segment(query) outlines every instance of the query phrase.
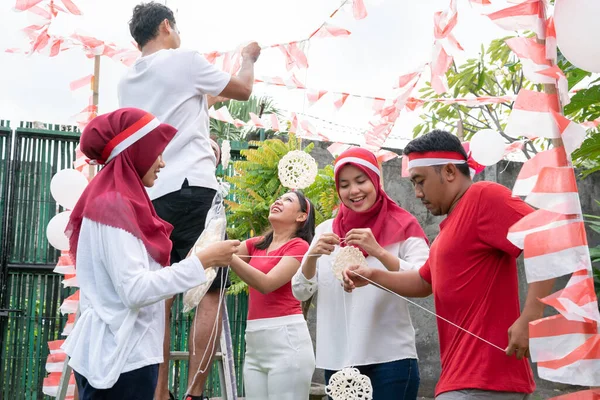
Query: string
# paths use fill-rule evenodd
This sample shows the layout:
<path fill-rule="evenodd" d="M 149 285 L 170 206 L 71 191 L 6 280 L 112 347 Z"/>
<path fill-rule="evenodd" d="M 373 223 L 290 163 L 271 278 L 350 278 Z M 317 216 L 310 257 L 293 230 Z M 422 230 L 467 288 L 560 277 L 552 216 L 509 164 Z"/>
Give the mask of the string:
<path fill-rule="evenodd" d="M 488 344 L 504 353 L 506 350 L 488 341 L 473 333 L 442 317 L 422 306 L 394 292 L 384 287 L 354 271 L 348 270 L 353 274 L 360 277 L 375 286 L 404 300 L 416 306 L 440 319 L 461 330 Z"/>
<path fill-rule="evenodd" d="M 462 331 L 467 333 L 497 349 L 503 352 L 506 350 L 498 346 L 477 335 L 439 315 L 416 303 L 388 289 L 365 277 L 359 274 L 354 271 L 348 271 L 364 279 L 375 286 L 402 299 L 415 306 L 438 318 Z M 292 257 L 296 258 L 309 257 L 319 257 L 322 255 L 317 255 L 305 254 L 307 255 L 295 256 L 251 256 L 258 258 L 275 258 Z M 348 338 L 349 336 L 347 321 L 346 308 L 345 297 L 344 300 L 344 310 L 346 321 L 346 332 Z"/>
<path fill-rule="evenodd" d="M 225 287 L 230 269 L 228 267 L 225 272 L 225 277 L 221 281 L 221 285 L 219 293 L 219 304 L 217 310 L 217 315 L 209 338 L 209 342 L 206 347 L 198 366 L 198 369 L 186 391 L 188 394 L 199 374 L 204 374 L 210 366 L 208 362 L 206 366 L 202 368 L 205 358 L 208 353 L 208 348 L 211 347 L 211 353 L 213 355 L 216 347 L 218 327 L 219 317 L 221 313 L 221 308 L 224 301 L 225 291 Z M 193 341 L 195 344 L 196 332 L 196 319 L 198 314 L 198 310 L 196 307 L 196 312 L 194 317 L 193 336 Z M 195 346 L 194 346 L 193 354 L 195 355 Z M 209 344 L 212 340 L 212 346 Z"/>

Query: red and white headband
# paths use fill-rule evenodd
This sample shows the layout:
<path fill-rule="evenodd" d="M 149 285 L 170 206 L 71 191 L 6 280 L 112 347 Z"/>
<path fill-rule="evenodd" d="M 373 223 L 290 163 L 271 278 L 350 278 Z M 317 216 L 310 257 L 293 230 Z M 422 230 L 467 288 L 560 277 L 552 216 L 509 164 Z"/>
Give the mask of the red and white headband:
<path fill-rule="evenodd" d="M 102 152 L 100 160 L 90 160 L 88 164 L 106 164 L 116 157 L 119 154 L 159 126 L 160 124 L 159 120 L 151 114 L 147 113 L 136 122 L 123 131 L 118 134 L 109 141 Z"/>
<path fill-rule="evenodd" d="M 432 166 L 451 164 L 463 164 L 468 162 L 460 153 L 449 151 L 429 151 L 431 152 L 413 153 L 408 154 L 408 168 Z"/>
<path fill-rule="evenodd" d="M 371 170 L 380 176 L 380 171 L 378 166 L 362 158 L 356 157 L 349 156 L 338 159 L 334 167 L 334 173 L 337 173 L 340 168 L 345 165 L 351 163 L 358 164 L 367 168 Z"/>

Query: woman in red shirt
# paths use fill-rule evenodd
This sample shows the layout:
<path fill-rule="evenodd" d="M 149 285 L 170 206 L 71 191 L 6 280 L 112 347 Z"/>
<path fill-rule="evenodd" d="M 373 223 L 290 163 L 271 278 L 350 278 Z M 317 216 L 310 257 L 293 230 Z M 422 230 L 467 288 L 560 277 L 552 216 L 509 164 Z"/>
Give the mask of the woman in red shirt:
<path fill-rule="evenodd" d="M 231 268 L 249 285 L 249 307 L 246 334 L 246 353 L 243 373 L 247 400 L 263 400 L 267 399 L 290 400 L 306 400 L 309 396 L 311 381 L 315 366 L 315 359 L 311 340 L 306 322 L 303 317 L 300 302 L 292 295 L 291 280 L 298 269 L 314 235 L 315 225 L 314 210 L 309 200 L 300 192 L 288 192 L 278 199 L 270 206 L 269 221 L 272 229 L 265 235 L 247 240 L 240 245 L 238 255 L 232 259 Z"/>

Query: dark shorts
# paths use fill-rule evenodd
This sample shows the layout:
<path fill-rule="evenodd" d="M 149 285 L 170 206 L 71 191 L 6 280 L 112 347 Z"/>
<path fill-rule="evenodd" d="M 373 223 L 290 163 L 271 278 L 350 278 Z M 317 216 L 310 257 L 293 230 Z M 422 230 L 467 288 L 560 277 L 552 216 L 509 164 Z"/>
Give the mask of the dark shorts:
<path fill-rule="evenodd" d="M 106 389 L 97 389 L 91 386 L 85 377 L 74 371 L 76 383 L 80 400 L 108 400 L 119 399 L 142 400 L 153 400 L 158 377 L 159 364 L 154 364 L 121 374 L 112 388 Z"/>
<path fill-rule="evenodd" d="M 187 178 L 179 191 L 173 192 L 154 200 L 153 204 L 159 217 L 165 220 L 174 226 L 174 228 L 170 238 L 172 242 L 173 246 L 171 253 L 171 264 L 177 263 L 185 258 L 203 231 L 205 226 L 206 216 L 212 204 L 216 191 L 212 189 L 200 187 L 189 187 Z M 217 275 L 208 292 L 220 290 L 225 279 L 225 287 L 229 287 L 231 283 L 227 276 L 226 268 L 217 268 Z"/>

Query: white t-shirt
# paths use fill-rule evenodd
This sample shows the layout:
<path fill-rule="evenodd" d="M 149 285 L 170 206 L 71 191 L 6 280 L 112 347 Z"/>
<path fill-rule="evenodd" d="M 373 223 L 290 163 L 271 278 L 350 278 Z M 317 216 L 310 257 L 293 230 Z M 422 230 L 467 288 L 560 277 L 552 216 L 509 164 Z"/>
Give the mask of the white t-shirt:
<path fill-rule="evenodd" d="M 162 267 L 149 256 L 142 241 L 123 230 L 98 223 L 84 218 L 81 227 L 77 252 L 77 276 L 80 287 L 80 314 L 71 333 L 62 346 L 70 358 L 69 365 L 88 380 L 95 389 L 106 389 L 114 386 L 120 374 L 154 364 L 162 363 L 165 319 L 165 299 L 206 282 L 204 270 L 198 258 L 194 256 L 166 268 Z"/>
<path fill-rule="evenodd" d="M 415 333 L 411 320 L 407 302 L 372 285 L 359 288 L 350 293 L 344 291 L 340 281 L 333 275 L 332 264 L 341 247 L 337 246 L 332 255 L 322 255 L 317 262 L 317 274 L 309 281 L 299 269 L 292 279 L 292 289 L 295 297 L 302 301 L 306 300 L 318 290 L 317 302 L 316 347 L 316 366 L 323 369 L 338 370 L 348 367 L 375 364 L 410 358 L 417 358 L 415 343 Z M 400 258 L 400 270 L 419 269 L 428 258 L 429 250 L 426 242 L 421 238 L 409 238 L 402 242 L 385 246 L 386 250 Z M 315 246 L 321 234 L 332 232 L 333 219 L 321 223 L 317 228 L 311 247 Z M 366 260 L 370 268 L 387 269 L 376 257 L 368 256 Z"/>
<path fill-rule="evenodd" d="M 179 131 L 164 151 L 163 156 L 166 166 L 160 173 L 160 177 L 148 191 L 149 197 L 153 200 L 180 189 L 183 182 L 187 177 L 190 186 L 204 187 L 217 190 L 218 186 L 215 174 L 216 162 L 209 138 L 209 120 L 206 93 L 215 96 L 220 94 L 230 81 L 231 75 L 219 70 L 196 51 L 178 49 L 172 50 L 163 49 L 152 54 L 138 59 L 128 70 L 118 85 L 119 107 L 135 107 L 151 113 L 161 121 L 176 127 Z"/>

